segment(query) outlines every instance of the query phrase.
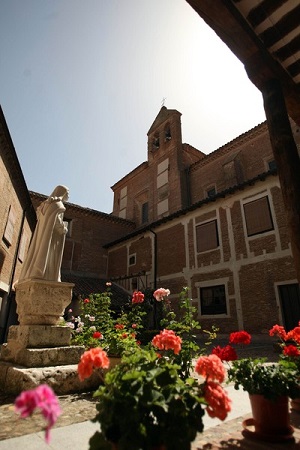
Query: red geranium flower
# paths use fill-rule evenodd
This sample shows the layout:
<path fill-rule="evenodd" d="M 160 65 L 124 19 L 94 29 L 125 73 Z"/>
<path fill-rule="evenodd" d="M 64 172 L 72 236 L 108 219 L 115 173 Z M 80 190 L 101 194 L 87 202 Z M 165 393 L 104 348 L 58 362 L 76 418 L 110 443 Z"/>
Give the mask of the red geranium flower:
<path fill-rule="evenodd" d="M 292 345 L 287 345 L 289 346 L 285 346 L 283 350 L 283 354 L 290 357 L 298 357 L 300 355 L 300 351 L 299 350 L 296 346 Z"/>
<path fill-rule="evenodd" d="M 230 334 L 229 341 L 230 344 L 242 344 L 246 345 L 250 344 L 251 340 L 251 336 L 248 332 L 244 331 L 237 331 L 239 332 L 234 332 Z"/>
<path fill-rule="evenodd" d="M 116 324 L 115 327 L 115 329 L 124 329 L 124 325 L 122 324 Z"/>
<path fill-rule="evenodd" d="M 95 331 L 92 336 L 93 338 L 98 339 L 102 338 L 102 333 L 98 332 L 100 331 Z"/>
<path fill-rule="evenodd" d="M 212 354 L 216 355 L 223 361 L 233 361 L 237 359 L 237 354 L 235 350 L 232 346 L 228 345 L 224 346 L 223 348 L 219 346 L 213 348 L 212 353 Z"/>
<path fill-rule="evenodd" d="M 89 303 L 90 301 L 87 297 L 85 300 L 84 298 L 84 303 Z"/>
<path fill-rule="evenodd" d="M 287 333 L 286 336 L 285 340 L 292 340 L 298 343 L 300 343 L 300 326 L 296 327 Z"/>
<path fill-rule="evenodd" d="M 132 301 L 132 303 L 140 303 L 144 302 L 144 295 L 143 293 L 139 291 L 135 291 L 133 294 Z"/>
<path fill-rule="evenodd" d="M 282 339 L 285 340 L 286 340 L 286 332 L 283 326 L 277 325 L 276 323 L 269 331 L 269 335 L 272 336 L 277 336 Z"/>

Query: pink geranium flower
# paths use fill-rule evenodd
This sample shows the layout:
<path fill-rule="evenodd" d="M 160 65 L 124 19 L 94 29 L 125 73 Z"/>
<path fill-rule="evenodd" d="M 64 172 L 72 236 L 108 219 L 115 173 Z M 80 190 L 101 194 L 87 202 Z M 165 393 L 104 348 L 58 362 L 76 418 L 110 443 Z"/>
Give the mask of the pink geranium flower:
<path fill-rule="evenodd" d="M 223 420 L 227 417 L 227 413 L 231 411 L 231 401 L 228 396 L 227 392 L 217 383 L 213 381 L 208 381 L 205 386 L 204 391 L 204 397 L 208 404 L 207 409 L 206 409 L 209 416 L 213 418 L 220 418 L 218 419 Z"/>
<path fill-rule="evenodd" d="M 58 400 L 55 394 L 51 388 L 47 384 L 43 384 L 31 390 L 24 391 L 16 398 L 15 403 L 15 411 L 20 414 L 22 418 L 25 418 L 32 415 L 35 410 L 39 409 L 46 420 L 47 424 L 45 432 L 45 439 L 48 444 L 50 441 L 50 431 L 57 419 L 61 412 Z"/>
<path fill-rule="evenodd" d="M 93 370 L 96 368 L 109 368 L 109 360 L 105 351 L 102 348 L 98 347 L 96 348 L 92 348 L 83 354 L 77 368 L 79 378 L 82 382 L 85 378 L 89 378 L 92 374 Z"/>
<path fill-rule="evenodd" d="M 195 370 L 198 374 L 202 376 L 208 380 L 216 380 L 222 383 L 225 378 L 225 370 L 222 361 L 216 354 L 212 354 L 208 356 L 200 356 L 197 361 L 195 366 Z"/>
<path fill-rule="evenodd" d="M 169 289 L 159 288 L 153 294 L 154 298 L 158 301 L 160 301 L 164 300 L 164 298 L 169 296 L 170 295 L 170 291 Z"/>
<path fill-rule="evenodd" d="M 161 350 L 173 350 L 175 355 L 179 353 L 181 349 L 181 345 L 182 341 L 180 337 L 176 335 L 174 331 L 165 329 L 162 331 L 152 339 L 152 345 L 156 347 Z"/>

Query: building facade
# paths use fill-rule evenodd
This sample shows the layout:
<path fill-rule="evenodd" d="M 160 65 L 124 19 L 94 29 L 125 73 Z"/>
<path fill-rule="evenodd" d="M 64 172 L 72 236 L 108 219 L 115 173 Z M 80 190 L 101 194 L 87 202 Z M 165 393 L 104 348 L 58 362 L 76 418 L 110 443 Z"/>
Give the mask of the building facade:
<path fill-rule="evenodd" d="M 148 160 L 113 186 L 114 194 L 114 214 L 136 221 L 138 227 L 134 232 L 106 246 L 108 250 L 108 276 L 116 279 L 121 276 L 131 280 L 131 289 L 139 283 L 154 288 L 163 287 L 171 289 L 171 297 L 175 303 L 183 286 L 188 286 L 201 323 L 204 328 L 215 325 L 224 333 L 237 329 L 246 329 L 254 333 L 266 332 L 274 323 L 283 323 L 288 329 L 298 324 L 300 317 L 299 286 L 294 266 L 280 186 L 274 161 L 266 123 L 261 124 L 207 156 L 181 142 L 180 113 L 163 107 L 154 122 L 148 134 Z M 300 139 L 299 126 L 292 124 L 295 140 L 299 145 Z"/>
<path fill-rule="evenodd" d="M 1 238 L 0 249 L 0 343 L 4 337 L 11 310 L 15 310 L 14 304 L 14 293 L 13 284 L 17 280 L 21 270 L 22 263 L 26 255 L 32 233 L 34 229 L 36 221 L 35 211 L 32 205 L 28 191 L 13 144 L 3 113 L 0 107 L 0 213 L 0 234 Z"/>

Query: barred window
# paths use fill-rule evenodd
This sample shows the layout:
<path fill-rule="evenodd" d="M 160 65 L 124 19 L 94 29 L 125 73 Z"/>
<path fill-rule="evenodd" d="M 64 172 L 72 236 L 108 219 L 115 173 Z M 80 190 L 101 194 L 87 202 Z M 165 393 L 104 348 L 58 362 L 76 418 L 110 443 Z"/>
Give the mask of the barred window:
<path fill-rule="evenodd" d="M 225 291 L 225 285 L 217 285 L 219 286 L 204 287 L 200 289 L 200 295 L 201 315 L 210 315 L 227 314 L 226 298 Z"/>

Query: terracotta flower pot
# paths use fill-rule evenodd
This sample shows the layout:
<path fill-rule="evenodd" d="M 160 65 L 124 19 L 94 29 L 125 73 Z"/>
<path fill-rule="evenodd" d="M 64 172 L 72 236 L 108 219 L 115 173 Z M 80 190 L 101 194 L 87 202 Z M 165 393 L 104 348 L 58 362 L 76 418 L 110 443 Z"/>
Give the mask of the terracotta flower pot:
<path fill-rule="evenodd" d="M 295 399 L 291 399 L 291 408 L 293 411 L 300 412 L 300 398 L 293 398 Z"/>
<path fill-rule="evenodd" d="M 243 422 L 244 430 L 244 434 L 249 437 L 271 442 L 278 442 L 293 439 L 294 428 L 290 425 L 289 402 L 289 398 L 284 396 L 280 397 L 275 401 L 267 399 L 262 395 L 255 394 L 249 395 L 253 418 Z M 254 432 L 250 429 L 254 427 Z"/>

